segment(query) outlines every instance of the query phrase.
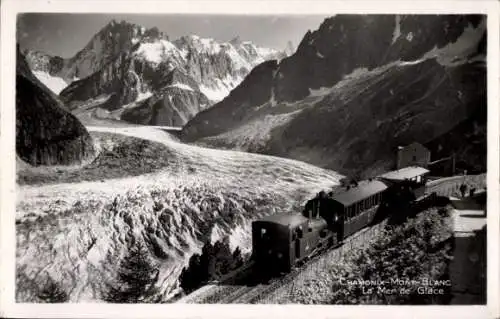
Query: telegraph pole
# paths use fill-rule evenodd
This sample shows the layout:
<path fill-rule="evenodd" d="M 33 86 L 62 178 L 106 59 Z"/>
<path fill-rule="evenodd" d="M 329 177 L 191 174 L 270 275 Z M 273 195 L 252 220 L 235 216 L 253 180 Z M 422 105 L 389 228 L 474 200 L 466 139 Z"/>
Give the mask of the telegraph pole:
<path fill-rule="evenodd" d="M 455 173 L 455 169 L 456 167 L 455 168 L 456 163 L 455 154 L 454 152 L 452 155 L 452 177 Z"/>

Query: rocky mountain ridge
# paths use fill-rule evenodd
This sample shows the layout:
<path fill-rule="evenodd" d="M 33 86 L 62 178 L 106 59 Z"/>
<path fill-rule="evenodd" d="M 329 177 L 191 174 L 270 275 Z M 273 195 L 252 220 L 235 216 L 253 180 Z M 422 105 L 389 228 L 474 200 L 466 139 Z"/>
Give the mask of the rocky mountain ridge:
<path fill-rule="evenodd" d="M 306 33 L 295 54 L 278 62 L 270 61 L 257 66 L 229 96 L 211 108 L 201 112 L 183 128 L 184 141 L 293 158 L 348 174 L 361 170 L 368 174 L 393 168 L 395 147 L 416 141 L 427 144 L 464 121 L 479 107 L 486 108 L 486 82 L 486 26 L 485 17 L 474 15 L 397 15 L 337 15 L 324 21 L 316 31 Z"/>

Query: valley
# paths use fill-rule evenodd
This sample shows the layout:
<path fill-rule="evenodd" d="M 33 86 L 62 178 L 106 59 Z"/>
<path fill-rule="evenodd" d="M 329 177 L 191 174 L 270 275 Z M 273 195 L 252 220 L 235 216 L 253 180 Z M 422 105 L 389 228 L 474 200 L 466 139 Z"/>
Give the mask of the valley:
<path fill-rule="evenodd" d="M 283 212 L 298 211 L 301 203 L 317 191 L 337 185 L 341 176 L 334 172 L 318 168 L 301 162 L 268 156 L 232 151 L 206 149 L 181 143 L 159 129 L 144 127 L 111 128 L 107 127 L 86 127 L 93 137 L 102 136 L 100 150 L 115 150 L 122 146 L 126 155 L 135 143 L 151 142 L 156 167 L 151 172 L 135 176 L 138 167 L 131 167 L 131 158 L 126 156 L 100 161 L 91 168 L 87 166 L 59 168 L 58 181 L 52 178 L 49 170 L 39 174 L 37 178 L 26 176 L 26 172 L 19 174 L 27 180 L 37 179 L 36 185 L 18 185 L 16 226 L 18 230 L 17 263 L 18 275 L 18 300 L 36 300 L 37 286 L 42 287 L 49 276 L 68 289 L 70 300 L 99 300 L 105 291 L 103 285 L 111 280 L 118 260 L 126 251 L 126 242 L 143 241 L 155 249 L 150 252 L 151 256 L 162 263 L 160 278 L 157 284 L 161 289 L 164 301 L 177 292 L 177 277 L 191 253 L 199 250 L 203 238 L 207 236 L 215 240 L 229 234 L 232 248 L 238 246 L 245 252 L 249 252 L 249 233 L 250 221 L 260 216 Z M 120 172 L 115 174 L 109 173 L 119 166 Z M 143 156 L 135 160 L 148 161 Z M 119 137 L 128 136 L 130 140 Z M 29 174 L 38 174 L 30 170 Z"/>
<path fill-rule="evenodd" d="M 134 257 L 140 247 L 143 268 L 156 270 L 150 279 L 152 293 L 145 302 L 168 303 L 186 294 L 179 280 L 184 267 L 197 265 L 191 258 L 202 253 L 206 244 L 228 241 L 230 255 L 237 251 L 246 263 L 252 252 L 252 222 L 262 217 L 303 212 L 306 203 L 320 192 L 357 190 L 358 181 L 370 180 L 394 169 L 400 147 L 417 143 L 430 153 L 427 162 L 453 157 L 452 172 L 439 172 L 427 186 L 434 191 L 447 183 L 456 188 L 463 172 L 485 178 L 486 162 L 487 83 L 486 78 L 486 18 L 479 15 L 339 15 L 325 18 L 316 30 L 304 30 L 296 50 L 288 40 L 286 49 L 278 50 L 258 45 L 237 36 L 227 42 L 188 33 L 173 40 L 167 32 L 124 21 L 111 20 L 68 59 L 25 47 L 17 51 L 16 114 L 16 302 L 94 302 L 113 301 L 113 294 L 124 286 L 123 263 Z M 332 292 L 316 285 L 314 262 L 304 278 L 295 273 L 268 285 L 254 287 L 209 284 L 180 302 L 307 303 L 332 303 Z M 322 262 L 322 276 L 332 282 L 331 266 L 348 251 L 372 244 L 379 231 L 378 227 L 350 238 L 346 245 L 317 259 Z M 436 234 L 444 228 L 435 209 L 429 211 L 432 218 L 422 217 L 399 230 L 412 233 L 421 223 L 436 225 Z M 301 291 L 294 295 L 295 284 L 324 289 L 314 298 Z M 230 269 L 228 256 L 221 256 L 208 267 Z M 353 261 L 343 272 L 356 269 Z M 456 176 L 440 180 L 445 174 Z"/>

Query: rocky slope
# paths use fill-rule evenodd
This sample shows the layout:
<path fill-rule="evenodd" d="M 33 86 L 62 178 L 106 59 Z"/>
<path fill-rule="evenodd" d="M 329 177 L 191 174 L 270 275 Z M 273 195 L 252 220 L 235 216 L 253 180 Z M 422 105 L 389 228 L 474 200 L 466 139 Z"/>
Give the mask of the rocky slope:
<path fill-rule="evenodd" d="M 70 113 L 64 109 L 64 105 L 58 100 L 57 96 L 44 86 L 31 72 L 23 55 L 18 52 L 17 58 L 16 81 L 16 152 L 20 159 L 32 165 L 66 165 L 80 162 L 93 154 L 94 150 L 91 138 L 82 124 Z"/>
<path fill-rule="evenodd" d="M 56 93 L 60 93 L 62 100 L 73 108 L 77 108 L 99 97 L 106 97 L 106 103 L 99 106 L 103 109 L 110 111 L 116 110 L 125 105 L 127 109 L 140 106 L 139 110 L 127 113 L 126 120 L 134 123 L 164 125 L 171 123 L 184 124 L 195 114 L 227 96 L 232 89 L 238 85 L 254 66 L 269 59 L 284 57 L 286 53 L 259 47 L 248 41 L 241 41 L 238 37 L 226 43 L 220 43 L 212 39 L 206 39 L 193 35 L 185 36 L 173 41 L 155 28 L 149 29 L 123 21 L 119 23 L 112 21 L 93 37 L 87 46 L 70 59 L 49 56 L 39 52 L 27 52 L 31 67 L 39 79 L 45 82 Z M 112 117 L 120 119 L 121 112 L 114 112 Z M 183 81 L 173 81 L 181 73 Z M 177 90 L 167 89 L 176 86 Z M 158 116 L 158 110 L 162 115 Z"/>
<path fill-rule="evenodd" d="M 198 141 L 221 147 L 228 147 L 294 158 L 349 174 L 360 170 L 368 175 L 393 166 L 395 147 L 415 141 L 423 143 L 430 142 L 468 119 L 476 108 L 486 108 L 485 23 L 481 16 L 449 16 L 339 15 L 325 20 L 316 31 L 306 33 L 295 54 L 278 62 L 267 62 L 260 65 L 225 99 L 211 108 L 200 113 L 183 128 L 183 138 L 187 141 Z"/>
<path fill-rule="evenodd" d="M 177 69 L 175 69 L 167 75 L 166 80 L 168 84 L 156 90 L 155 94 L 138 105 L 122 109 L 120 119 L 128 122 L 151 125 L 163 125 L 177 127 L 183 126 L 187 121 L 195 116 L 200 111 L 208 107 L 211 103 L 206 96 L 200 92 L 198 84 L 191 78 Z"/>

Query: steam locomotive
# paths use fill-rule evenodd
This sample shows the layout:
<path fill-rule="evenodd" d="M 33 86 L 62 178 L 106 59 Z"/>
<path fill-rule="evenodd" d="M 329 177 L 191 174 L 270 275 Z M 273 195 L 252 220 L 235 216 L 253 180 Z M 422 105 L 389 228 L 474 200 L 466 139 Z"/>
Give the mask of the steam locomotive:
<path fill-rule="evenodd" d="M 412 166 L 389 172 L 372 179 L 352 184 L 335 193 L 320 192 L 312 199 L 308 201 L 301 213 L 271 215 L 252 222 L 252 239 L 253 257 L 256 266 L 267 271 L 288 272 L 295 266 L 306 260 L 320 250 L 342 244 L 343 240 L 365 227 L 388 216 L 389 212 L 401 212 L 405 207 L 424 195 L 427 178 L 429 171 L 423 167 Z"/>

